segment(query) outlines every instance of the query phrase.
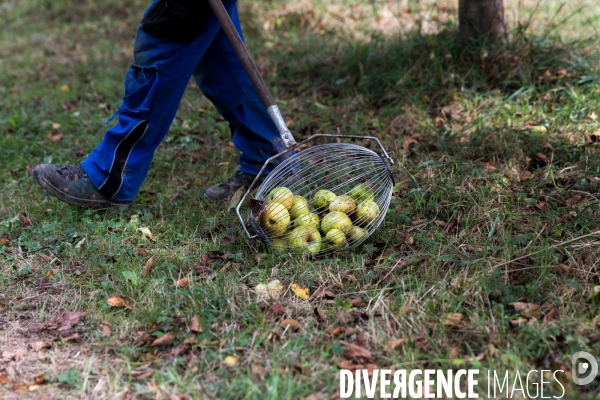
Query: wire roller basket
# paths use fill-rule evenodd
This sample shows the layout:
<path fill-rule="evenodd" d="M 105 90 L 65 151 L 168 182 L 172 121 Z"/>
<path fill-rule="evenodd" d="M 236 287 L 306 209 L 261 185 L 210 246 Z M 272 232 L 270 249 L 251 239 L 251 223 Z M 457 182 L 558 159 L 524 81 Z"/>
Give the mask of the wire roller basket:
<path fill-rule="evenodd" d="M 393 162 L 378 139 L 372 136 L 334 135 L 316 134 L 269 159 L 265 164 L 235 209 L 249 238 L 258 238 L 279 254 L 305 254 L 315 256 L 324 256 L 333 252 L 351 249 L 361 244 L 371 236 L 384 219 L 392 197 L 394 182 L 390 169 Z M 321 144 L 299 150 L 300 146 L 314 139 L 323 138 L 349 138 L 375 140 L 382 154 L 361 146 L 350 143 L 331 143 Z M 268 174 L 250 201 L 250 213 L 248 219 L 255 234 L 250 233 L 241 214 L 240 209 L 245 200 L 256 188 L 264 171 L 271 162 L 287 152 L 287 157 Z"/>

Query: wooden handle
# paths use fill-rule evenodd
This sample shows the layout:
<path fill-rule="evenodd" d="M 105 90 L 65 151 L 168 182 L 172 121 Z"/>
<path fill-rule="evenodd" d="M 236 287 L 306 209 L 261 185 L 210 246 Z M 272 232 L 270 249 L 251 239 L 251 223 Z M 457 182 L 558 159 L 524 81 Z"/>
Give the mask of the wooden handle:
<path fill-rule="evenodd" d="M 242 65 L 259 96 L 264 106 L 268 109 L 276 104 L 274 100 L 247 49 L 231 20 L 221 0 L 208 0 L 220 24 L 236 53 Z"/>

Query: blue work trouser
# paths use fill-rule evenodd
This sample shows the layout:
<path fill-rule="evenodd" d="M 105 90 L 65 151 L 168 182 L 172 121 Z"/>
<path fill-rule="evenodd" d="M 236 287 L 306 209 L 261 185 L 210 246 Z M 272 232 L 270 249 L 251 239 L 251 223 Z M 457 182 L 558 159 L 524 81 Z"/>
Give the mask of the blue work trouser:
<path fill-rule="evenodd" d="M 147 174 L 155 151 L 165 136 L 175 116 L 181 99 L 191 76 L 193 76 L 201 90 L 230 124 L 233 130 L 233 143 L 241 152 L 238 161 L 238 171 L 255 175 L 267 159 L 286 148 L 235 54 L 219 23 L 213 13 L 208 20 L 199 37 L 189 43 L 181 43 L 155 37 L 138 28 L 134 48 L 134 61 L 125 78 L 125 95 L 119 111 L 119 122 L 107 131 L 102 141 L 82 164 L 90 179 L 103 195 L 115 201 L 132 202 Z M 223 2 L 241 37 L 241 28 L 235 0 Z"/>

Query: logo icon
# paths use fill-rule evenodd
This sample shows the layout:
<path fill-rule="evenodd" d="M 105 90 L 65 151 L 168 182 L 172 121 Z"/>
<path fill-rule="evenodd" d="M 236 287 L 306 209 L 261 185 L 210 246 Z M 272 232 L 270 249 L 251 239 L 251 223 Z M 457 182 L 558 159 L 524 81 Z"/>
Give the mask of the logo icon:
<path fill-rule="evenodd" d="M 576 353 L 572 356 L 572 374 L 574 383 L 578 385 L 586 385 L 590 383 L 595 379 L 598 374 L 598 363 L 594 357 L 589 353 L 581 351 Z"/>

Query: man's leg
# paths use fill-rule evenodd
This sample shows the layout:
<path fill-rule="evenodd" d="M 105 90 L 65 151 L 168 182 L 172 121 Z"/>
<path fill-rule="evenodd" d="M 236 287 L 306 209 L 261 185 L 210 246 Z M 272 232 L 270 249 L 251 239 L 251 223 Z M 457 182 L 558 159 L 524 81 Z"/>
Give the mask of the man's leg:
<path fill-rule="evenodd" d="M 248 187 L 267 159 L 280 152 L 286 148 L 267 112 L 236 55 L 223 30 L 219 30 L 211 44 L 203 55 L 194 72 L 194 77 L 198 85 L 207 98 L 211 100 L 218 110 L 230 124 L 233 130 L 233 143 L 241 152 L 238 161 L 237 173 L 227 181 L 211 187 L 206 190 L 206 197 L 215 200 L 225 200 L 241 186 Z M 237 9 L 230 14 L 238 32 L 242 36 L 241 28 Z"/>
<path fill-rule="evenodd" d="M 95 208 L 110 208 L 129 204 L 135 197 L 148 171 L 154 152 L 168 131 L 190 77 L 221 27 L 215 16 L 211 15 L 199 36 L 187 44 L 152 36 L 141 28 L 137 32 L 134 48 L 134 61 L 125 79 L 125 96 L 119 111 L 119 122 L 107 131 L 101 143 L 80 166 L 58 168 L 52 165 L 40 165 L 35 168 L 34 175 L 38 181 L 48 192 L 61 200 L 72 204 Z M 235 0 L 225 2 L 228 12 L 232 13 L 235 8 Z"/>

